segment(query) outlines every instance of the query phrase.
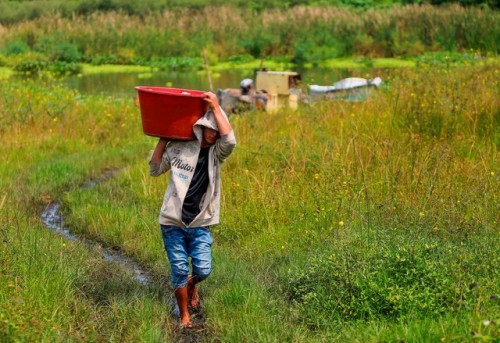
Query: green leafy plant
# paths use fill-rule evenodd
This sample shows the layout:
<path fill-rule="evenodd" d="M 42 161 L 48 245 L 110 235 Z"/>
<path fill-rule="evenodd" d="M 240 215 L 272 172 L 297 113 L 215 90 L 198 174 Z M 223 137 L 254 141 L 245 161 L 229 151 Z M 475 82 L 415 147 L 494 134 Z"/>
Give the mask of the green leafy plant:
<path fill-rule="evenodd" d="M 77 46 L 73 44 L 69 43 L 61 43 L 56 45 L 55 45 L 52 52 L 51 59 L 55 61 L 72 63 L 73 62 L 77 62 L 81 60 L 82 55 Z"/>
<path fill-rule="evenodd" d="M 5 46 L 2 50 L 3 52 L 6 56 L 22 54 L 27 53 L 30 49 L 29 47 L 24 41 L 20 40 L 13 40 L 15 41 L 11 41 L 5 45 Z"/>
<path fill-rule="evenodd" d="M 467 64 L 474 64 L 480 59 L 479 55 L 472 53 L 445 52 L 428 52 L 421 55 L 416 58 L 416 62 L 418 66 L 446 67 L 453 66 L 457 66 Z"/>
<path fill-rule="evenodd" d="M 32 52 L 31 52 L 15 56 L 11 63 L 14 71 L 24 74 L 36 74 L 43 70 L 47 68 L 49 62 L 46 56 L 40 53 Z"/>
<path fill-rule="evenodd" d="M 396 319 L 404 317 L 436 316 L 471 303 L 472 296 L 469 288 L 456 288 L 457 282 L 460 278 L 473 279 L 472 275 L 458 275 L 452 262 L 443 259 L 443 248 L 435 244 L 388 247 L 360 252 L 343 247 L 338 252 L 311 257 L 305 269 L 289 273 L 287 285 L 287 294 L 297 311 L 299 319 L 313 326 L 318 326 L 330 320 L 344 321 L 348 320 L 385 318 L 386 319 Z"/>
<path fill-rule="evenodd" d="M 58 76 L 73 75 L 78 74 L 82 72 L 82 67 L 79 63 L 56 61 L 48 66 L 48 70 Z"/>

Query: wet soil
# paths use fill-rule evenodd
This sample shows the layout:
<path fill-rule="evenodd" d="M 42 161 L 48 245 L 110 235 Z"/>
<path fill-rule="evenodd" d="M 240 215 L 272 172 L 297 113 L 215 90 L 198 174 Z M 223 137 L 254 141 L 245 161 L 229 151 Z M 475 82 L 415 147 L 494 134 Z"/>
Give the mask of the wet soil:
<path fill-rule="evenodd" d="M 102 258 L 107 262 L 119 267 L 129 272 L 140 285 L 144 286 L 150 286 L 156 280 L 161 280 L 160 276 L 156 275 L 128 256 L 122 251 L 120 247 L 107 245 L 103 242 L 72 232 L 64 223 L 60 201 L 50 200 L 41 215 L 41 219 L 46 228 L 62 236 L 69 241 L 76 242 L 84 245 L 94 252 L 102 254 Z M 193 323 L 193 328 L 181 330 L 178 325 L 170 324 L 169 331 L 174 342 L 191 343 L 204 342 L 206 338 L 205 318 L 202 305 L 201 303 L 199 309 L 191 311 L 191 319 Z M 116 176 L 119 171 L 112 169 L 104 171 L 99 177 L 90 179 L 80 187 L 86 189 L 91 188 Z M 163 297 L 167 308 L 171 311 L 173 317 L 178 317 L 175 312 L 176 302 L 172 292 L 167 289 Z M 178 324 L 177 320 L 169 322 Z"/>

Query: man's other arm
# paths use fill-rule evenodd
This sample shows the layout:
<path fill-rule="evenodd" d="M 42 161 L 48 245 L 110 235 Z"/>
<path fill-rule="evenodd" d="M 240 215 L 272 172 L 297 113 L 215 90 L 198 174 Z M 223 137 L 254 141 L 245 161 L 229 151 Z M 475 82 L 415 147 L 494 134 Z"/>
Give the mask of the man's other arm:
<path fill-rule="evenodd" d="M 150 176 L 158 176 L 164 173 L 170 169 L 170 162 L 166 153 L 166 147 L 168 140 L 164 138 L 160 138 L 153 152 L 149 161 L 150 171 Z"/>

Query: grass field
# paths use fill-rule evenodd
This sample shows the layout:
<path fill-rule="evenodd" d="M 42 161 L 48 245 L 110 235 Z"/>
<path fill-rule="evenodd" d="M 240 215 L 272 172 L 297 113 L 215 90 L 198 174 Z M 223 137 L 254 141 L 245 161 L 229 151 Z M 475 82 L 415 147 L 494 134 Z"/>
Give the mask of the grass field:
<path fill-rule="evenodd" d="M 443 68 L 393 69 L 379 92 L 370 100 L 356 103 L 329 101 L 303 105 L 295 112 L 285 109 L 275 113 L 252 112 L 230 117 L 239 143 L 223 171 L 222 223 L 214 228 L 214 272 L 201 287 L 206 318 L 203 341 L 242 342 L 377 342 L 498 341 L 499 285 L 499 150 L 500 142 L 499 63 L 487 65 Z M 168 268 L 156 220 L 167 179 L 150 178 L 146 159 L 157 140 L 141 134 L 139 111 L 132 100 L 82 95 L 43 80 L 0 82 L 0 152 L 3 158 L 0 170 L 0 341 L 56 341 L 176 341 L 180 339 L 163 297 Z M 73 231 L 121 249 L 157 275 L 149 286 L 141 286 L 130 274 L 104 262 L 97 252 L 46 230 L 38 217 L 46 204 L 54 198 L 62 202 L 65 223 Z M 81 188 L 85 181 L 110 169 L 120 170 L 116 177 L 91 188 Z"/>

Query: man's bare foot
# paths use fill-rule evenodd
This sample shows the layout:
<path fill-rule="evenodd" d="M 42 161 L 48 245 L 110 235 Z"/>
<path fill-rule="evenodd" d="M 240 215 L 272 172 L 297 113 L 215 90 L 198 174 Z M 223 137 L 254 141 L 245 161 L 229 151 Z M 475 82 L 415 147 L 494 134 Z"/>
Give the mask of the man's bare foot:
<path fill-rule="evenodd" d="M 197 309 L 199 305 L 200 299 L 199 295 L 196 288 L 197 279 L 189 274 L 187 286 L 188 300 L 188 306 L 192 308 L 193 309 Z"/>
<path fill-rule="evenodd" d="M 189 318 L 189 316 L 187 320 L 188 321 L 185 321 L 181 320 L 180 327 L 181 330 L 185 329 L 189 329 L 193 328 L 193 325 Z"/>
<path fill-rule="evenodd" d="M 190 315 L 188 309 L 188 287 L 186 286 L 184 287 L 175 289 L 175 294 L 180 313 L 180 325 L 181 329 L 190 328 L 192 327 L 192 322 L 191 324 Z"/>
<path fill-rule="evenodd" d="M 193 285 L 193 286 L 190 290 L 188 287 L 188 304 L 191 308 L 196 309 L 198 308 L 200 302 L 200 298 L 195 285 Z"/>

